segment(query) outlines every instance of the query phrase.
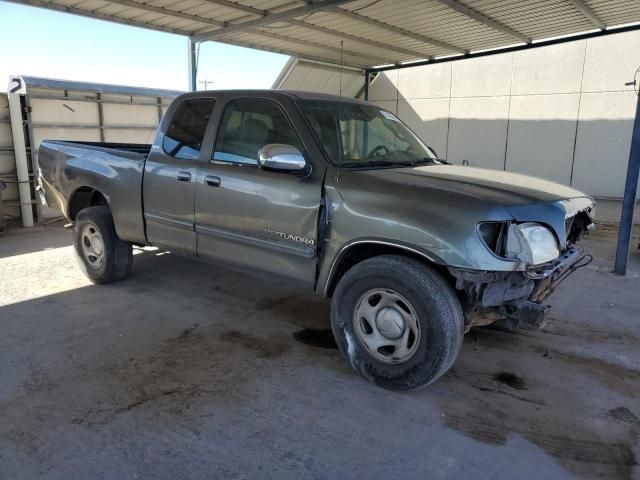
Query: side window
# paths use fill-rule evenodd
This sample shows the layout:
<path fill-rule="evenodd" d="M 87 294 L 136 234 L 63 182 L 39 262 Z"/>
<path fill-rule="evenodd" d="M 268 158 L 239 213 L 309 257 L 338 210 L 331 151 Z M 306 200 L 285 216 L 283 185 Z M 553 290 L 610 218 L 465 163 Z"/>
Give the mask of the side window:
<path fill-rule="evenodd" d="M 258 165 L 258 152 L 264 145 L 277 143 L 291 145 L 302 151 L 302 147 L 297 135 L 283 112 L 276 103 L 267 100 L 249 99 L 234 100 L 227 106 L 220 125 L 212 160 L 217 161 L 254 165 Z"/>
<path fill-rule="evenodd" d="M 300 102 L 300 106 L 321 144 L 331 161 L 338 163 L 341 158 L 339 154 L 340 146 L 338 126 L 337 109 L 333 107 L 332 103 L 326 102 Z"/>
<path fill-rule="evenodd" d="M 177 108 L 174 113 L 170 123 L 163 137 L 163 149 L 167 154 L 180 159 L 197 159 L 199 155 L 204 135 L 215 103 L 215 99 L 205 98 L 196 98 L 183 101 Z"/>

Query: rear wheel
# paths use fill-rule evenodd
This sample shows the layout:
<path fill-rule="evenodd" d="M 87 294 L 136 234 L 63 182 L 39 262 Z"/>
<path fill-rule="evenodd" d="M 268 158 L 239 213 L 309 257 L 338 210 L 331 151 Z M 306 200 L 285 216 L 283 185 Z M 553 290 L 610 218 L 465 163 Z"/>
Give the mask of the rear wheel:
<path fill-rule="evenodd" d="M 358 374 L 381 387 L 396 390 L 409 390 L 423 387 L 436 380 L 449 369 L 459 354 L 464 334 L 464 322 L 461 306 L 451 287 L 436 271 L 414 260 L 394 255 L 384 255 L 365 260 L 348 271 L 337 285 L 332 301 L 332 327 L 340 351 Z"/>
<path fill-rule="evenodd" d="M 131 243 L 120 240 L 116 234 L 110 210 L 107 206 L 93 206 L 81 210 L 76 217 L 74 228 L 74 245 L 79 265 L 90 280 L 96 283 L 108 283 L 120 280 L 128 275 L 131 271 L 133 260 Z"/>

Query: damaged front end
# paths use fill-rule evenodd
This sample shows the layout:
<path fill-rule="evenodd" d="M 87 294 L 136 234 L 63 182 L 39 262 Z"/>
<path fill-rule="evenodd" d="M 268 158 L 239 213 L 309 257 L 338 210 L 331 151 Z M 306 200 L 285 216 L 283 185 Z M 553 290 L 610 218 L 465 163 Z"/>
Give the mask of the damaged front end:
<path fill-rule="evenodd" d="M 565 240 L 559 243 L 564 247 L 563 251 L 556 250 L 553 260 L 537 265 L 531 265 L 530 258 L 524 264 L 524 268 L 514 271 L 480 271 L 449 267 L 450 274 L 456 279 L 455 286 L 460 293 L 465 315 L 466 332 L 473 326 L 482 326 L 496 323 L 501 326 L 512 330 L 541 328 L 545 323 L 549 308 L 544 302 L 566 278 L 576 270 L 589 264 L 593 257 L 574 244 L 593 229 L 592 208 L 571 215 L 566 221 Z M 526 229 L 532 230 L 531 225 L 538 225 L 528 222 L 492 223 L 489 228 L 479 225 L 479 232 L 485 244 L 497 256 L 515 261 L 524 261 L 523 257 L 518 254 L 517 249 L 521 247 L 516 241 L 527 236 Z M 537 255 L 543 258 L 545 253 L 531 252 L 535 248 L 529 248 L 528 257 Z"/>

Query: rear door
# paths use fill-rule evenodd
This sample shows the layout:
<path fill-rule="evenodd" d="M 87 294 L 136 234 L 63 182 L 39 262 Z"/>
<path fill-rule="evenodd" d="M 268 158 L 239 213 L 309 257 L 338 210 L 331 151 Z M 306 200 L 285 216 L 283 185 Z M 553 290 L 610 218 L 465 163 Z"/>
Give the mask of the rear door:
<path fill-rule="evenodd" d="M 162 127 L 146 162 L 143 183 L 143 204 L 147 238 L 153 244 L 167 248 L 173 252 L 191 256 L 196 256 L 196 243 L 194 206 L 195 184 L 203 140 L 216 99 L 200 97 L 187 97 L 172 107 L 168 113 L 170 121 Z"/>
<path fill-rule="evenodd" d="M 313 283 L 315 278 L 316 258 L 317 224 L 321 196 L 322 172 L 315 168 L 304 175 L 264 170 L 258 166 L 258 150 L 265 145 L 272 143 L 289 144 L 299 149 L 309 159 L 305 148 L 282 105 L 271 99 L 244 97 L 230 100 L 225 106 L 218 125 L 213 152 L 209 161 L 200 164 L 196 187 L 196 228 L 198 239 L 198 255 L 203 258 L 245 269 L 276 273 L 307 283 Z"/>

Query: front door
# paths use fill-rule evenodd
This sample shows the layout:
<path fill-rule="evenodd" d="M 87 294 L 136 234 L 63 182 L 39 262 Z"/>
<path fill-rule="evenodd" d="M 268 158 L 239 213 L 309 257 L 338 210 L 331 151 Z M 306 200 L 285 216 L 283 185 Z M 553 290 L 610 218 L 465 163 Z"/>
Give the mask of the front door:
<path fill-rule="evenodd" d="M 245 269 L 276 273 L 311 284 L 315 279 L 317 223 L 321 194 L 321 179 L 319 171 L 304 175 L 270 171 L 260 168 L 258 162 L 258 151 L 263 145 L 275 143 L 291 145 L 304 152 L 302 143 L 280 105 L 272 100 L 249 98 L 231 100 L 227 105 L 219 125 L 211 160 L 200 164 L 196 185 L 196 228 L 198 240 L 198 255 L 206 259 Z"/>
<path fill-rule="evenodd" d="M 164 126 L 166 131 L 160 133 L 146 162 L 143 180 L 143 196 L 147 238 L 152 244 L 161 246 L 179 254 L 196 256 L 196 242 L 194 210 L 195 184 L 203 139 L 215 102 L 213 98 L 190 98 L 182 101 L 168 113 L 170 120 L 169 124 Z"/>

